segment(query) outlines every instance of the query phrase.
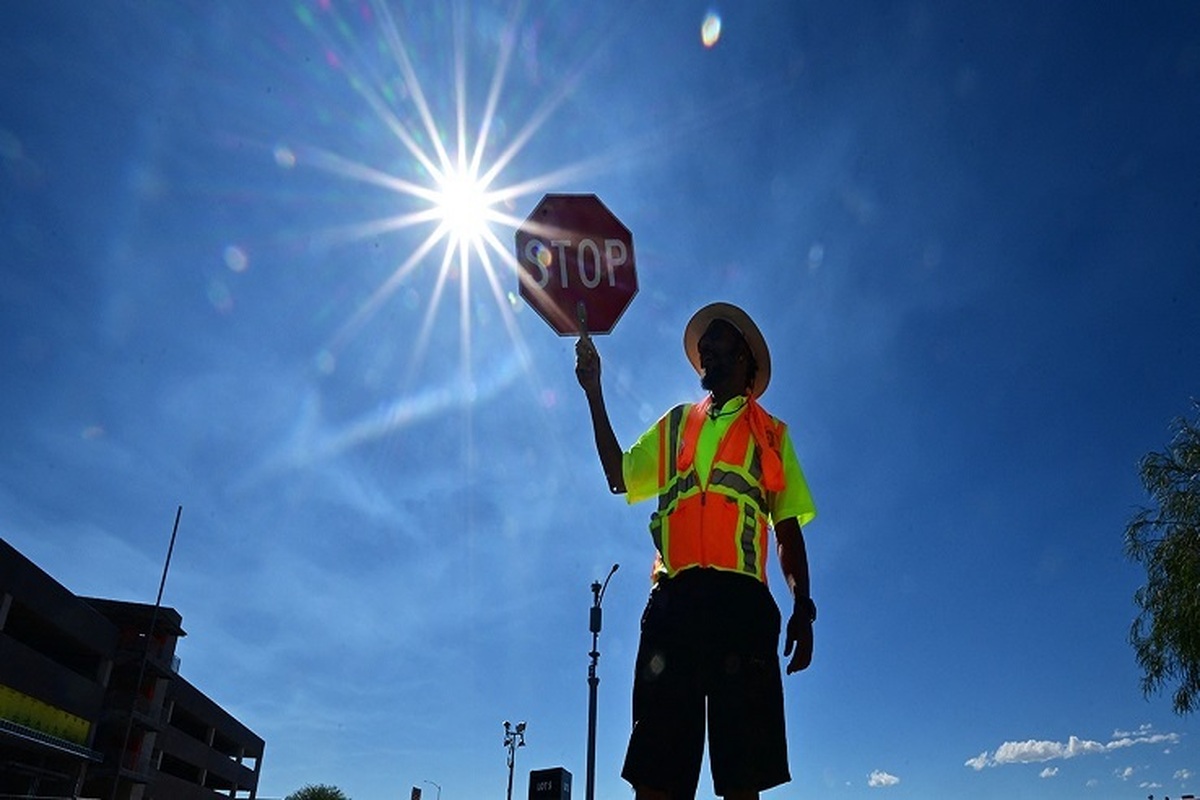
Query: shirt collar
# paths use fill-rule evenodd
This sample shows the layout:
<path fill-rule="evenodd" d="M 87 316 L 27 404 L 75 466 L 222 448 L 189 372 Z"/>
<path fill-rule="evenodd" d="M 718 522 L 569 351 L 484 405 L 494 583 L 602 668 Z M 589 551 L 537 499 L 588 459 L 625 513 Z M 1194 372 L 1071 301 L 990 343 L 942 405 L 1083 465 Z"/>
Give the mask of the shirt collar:
<path fill-rule="evenodd" d="M 731 398 L 720 407 L 710 406 L 709 413 L 709 417 L 714 420 L 725 417 L 732 417 L 742 410 L 746 405 L 748 401 L 748 397 L 743 395 Z"/>

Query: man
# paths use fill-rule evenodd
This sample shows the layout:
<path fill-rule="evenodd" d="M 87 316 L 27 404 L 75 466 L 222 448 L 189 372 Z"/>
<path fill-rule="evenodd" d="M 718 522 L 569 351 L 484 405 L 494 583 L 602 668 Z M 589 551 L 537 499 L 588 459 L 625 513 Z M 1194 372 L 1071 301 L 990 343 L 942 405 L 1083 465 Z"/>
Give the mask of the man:
<path fill-rule="evenodd" d="M 815 509 L 785 425 L 765 412 L 757 402 L 771 380 L 770 354 L 761 332 L 745 312 L 729 303 L 714 303 L 697 311 L 684 330 L 684 350 L 709 394 L 701 403 L 679 405 L 667 413 L 627 451 L 622 451 L 611 425 L 602 394 L 600 356 L 586 334 L 577 343 L 576 375 L 587 397 L 598 452 L 611 492 L 625 493 L 630 503 L 657 496 L 659 500 L 649 525 L 656 549 L 653 587 L 643 616 L 633 694 L 634 725 L 622 774 L 635 788 L 637 800 L 690 800 L 695 794 L 702 762 L 707 717 L 710 762 L 715 793 L 730 800 L 754 800 L 761 791 L 789 781 L 778 648 L 781 614 L 766 585 L 767 527 L 773 524 L 781 569 L 795 602 L 786 626 L 785 653 L 788 674 L 807 668 L 811 662 L 816 609 L 810 597 L 807 556 L 801 527 L 815 516 Z"/>

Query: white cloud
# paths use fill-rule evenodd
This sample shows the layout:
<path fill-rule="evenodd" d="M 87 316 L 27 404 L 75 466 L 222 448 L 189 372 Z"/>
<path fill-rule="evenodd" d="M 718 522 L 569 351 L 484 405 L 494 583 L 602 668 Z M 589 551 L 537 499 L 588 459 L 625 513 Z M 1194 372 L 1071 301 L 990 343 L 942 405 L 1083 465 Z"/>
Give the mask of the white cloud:
<path fill-rule="evenodd" d="M 1039 777 L 1044 778 L 1049 778 L 1057 776 L 1058 772 L 1059 771 L 1057 767 L 1048 767 L 1043 769 L 1039 775 Z"/>
<path fill-rule="evenodd" d="M 1027 740 L 1023 742 L 1005 742 L 994 752 L 993 761 L 997 764 L 1042 762 L 1057 759 L 1071 758 L 1081 754 L 1103 752 L 1104 746 L 1097 741 L 1083 740 L 1071 735 L 1066 743 L 1042 740 Z"/>
<path fill-rule="evenodd" d="M 869 775 L 868 786 L 872 788 L 878 788 L 894 786 L 900 783 L 900 778 L 880 770 L 875 770 Z"/>
<path fill-rule="evenodd" d="M 1178 743 L 1180 736 L 1174 733 L 1151 733 L 1151 726 L 1143 725 L 1135 732 L 1114 732 L 1114 738 L 1106 743 L 1070 736 L 1066 742 L 1043 740 L 1010 741 L 1002 743 L 994 752 L 985 751 L 979 755 L 968 760 L 963 764 L 978 771 L 986 767 L 993 767 L 1006 764 L 1035 763 L 1073 758 L 1077 756 L 1108 752 L 1143 744 Z"/>
<path fill-rule="evenodd" d="M 1122 780 L 1126 780 L 1132 776 L 1134 772 L 1134 767 L 1127 767 L 1123 769 L 1114 770 L 1115 775 Z"/>
<path fill-rule="evenodd" d="M 1179 738 L 1178 734 L 1154 734 L 1154 735 L 1131 737 L 1127 737 L 1115 740 L 1106 745 L 1106 749 L 1112 750 L 1132 746 L 1138 744 L 1153 744 L 1165 742 L 1173 744 L 1178 742 Z"/>
<path fill-rule="evenodd" d="M 1180 769 L 1174 773 L 1174 778 L 1180 781 L 1184 781 L 1188 780 L 1193 777 L 1193 773 L 1188 769 Z"/>
<path fill-rule="evenodd" d="M 966 761 L 964 765 L 972 768 L 978 771 L 983 769 L 989 765 L 989 753 L 986 750 L 977 756 Z"/>
<path fill-rule="evenodd" d="M 1144 723 L 1138 727 L 1137 731 L 1123 731 L 1119 729 L 1114 731 L 1111 738 L 1115 739 L 1132 738 L 1149 734 L 1153 727 L 1150 723 Z"/>

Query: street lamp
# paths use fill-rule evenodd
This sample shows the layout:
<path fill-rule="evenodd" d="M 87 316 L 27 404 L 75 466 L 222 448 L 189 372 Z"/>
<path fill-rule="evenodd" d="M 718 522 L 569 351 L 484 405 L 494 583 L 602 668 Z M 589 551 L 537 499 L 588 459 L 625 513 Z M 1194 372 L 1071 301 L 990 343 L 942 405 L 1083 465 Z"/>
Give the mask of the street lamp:
<path fill-rule="evenodd" d="M 597 665 L 600 654 L 598 650 L 598 639 L 602 626 L 602 615 L 601 604 L 609 581 L 618 568 L 619 564 L 614 564 L 603 584 L 597 581 L 592 584 L 593 604 L 590 610 L 589 627 L 592 637 L 592 648 L 589 654 L 591 658 L 588 671 L 589 696 L 586 777 L 586 793 L 585 800 L 594 800 L 597 709 L 597 691 L 599 680 L 597 673 Z"/>
<path fill-rule="evenodd" d="M 422 783 L 430 784 L 436 787 L 437 791 L 437 800 L 440 800 L 441 786 L 433 781 L 427 780 L 423 780 Z"/>
<path fill-rule="evenodd" d="M 525 746 L 525 737 L 526 721 L 518 722 L 514 729 L 509 721 L 505 720 L 503 724 L 505 729 L 504 744 L 508 751 L 507 761 L 508 773 L 507 800 L 512 800 L 513 777 L 515 760 L 515 748 Z"/>

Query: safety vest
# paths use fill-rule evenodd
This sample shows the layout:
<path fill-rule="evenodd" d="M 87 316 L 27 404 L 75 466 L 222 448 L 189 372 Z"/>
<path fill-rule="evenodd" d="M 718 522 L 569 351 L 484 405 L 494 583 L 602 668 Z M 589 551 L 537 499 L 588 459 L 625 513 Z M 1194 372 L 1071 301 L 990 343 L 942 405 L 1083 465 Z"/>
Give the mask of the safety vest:
<path fill-rule="evenodd" d="M 765 438 L 776 463 L 785 425 L 761 411 L 766 430 L 756 437 L 752 430 L 750 409 L 746 409 L 730 426 L 719 443 L 706 486 L 701 486 L 692 455 L 708 408 L 708 403 L 678 405 L 659 421 L 659 488 L 657 509 L 651 516 L 650 529 L 658 554 L 655 569 L 656 576 L 672 576 L 684 569 L 699 566 L 739 572 L 766 582 L 767 533 L 770 507 L 763 471 L 763 451 L 758 439 Z"/>

